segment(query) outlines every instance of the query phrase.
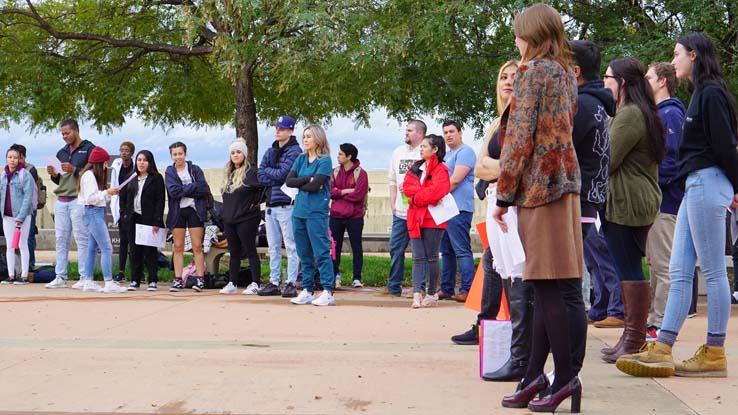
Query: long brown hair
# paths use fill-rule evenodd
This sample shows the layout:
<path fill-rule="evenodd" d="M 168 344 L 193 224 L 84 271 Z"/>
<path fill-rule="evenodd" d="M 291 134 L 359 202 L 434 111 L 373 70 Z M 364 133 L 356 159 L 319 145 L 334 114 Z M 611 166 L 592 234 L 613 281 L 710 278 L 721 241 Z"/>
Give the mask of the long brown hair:
<path fill-rule="evenodd" d="M 79 179 L 77 183 L 77 192 L 80 193 L 81 179 L 83 174 L 88 171 L 92 171 L 96 180 L 98 186 L 98 190 L 102 191 L 107 188 L 107 173 L 105 167 L 105 163 L 102 162 L 98 163 L 87 163 L 83 169 L 79 174 Z"/>
<path fill-rule="evenodd" d="M 548 59 L 558 62 L 566 71 L 573 70 L 573 55 L 567 40 L 561 16 L 555 9 L 548 5 L 540 3 L 525 9 L 516 15 L 514 21 L 514 34 L 529 43 L 521 62 L 525 62 L 537 59 Z"/>

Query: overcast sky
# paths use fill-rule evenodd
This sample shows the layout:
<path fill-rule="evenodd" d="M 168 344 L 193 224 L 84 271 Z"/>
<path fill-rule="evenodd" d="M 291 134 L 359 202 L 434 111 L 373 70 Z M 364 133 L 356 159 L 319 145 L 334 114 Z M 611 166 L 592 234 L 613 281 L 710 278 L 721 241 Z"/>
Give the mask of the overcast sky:
<path fill-rule="evenodd" d="M 188 147 L 188 158 L 203 168 L 218 168 L 224 165 L 228 157 L 228 146 L 235 136 L 235 128 L 203 128 L 199 129 L 181 126 L 166 130 L 159 127 L 146 126 L 143 122 L 137 119 L 128 119 L 125 125 L 109 134 L 101 134 L 89 124 L 80 125 L 81 137 L 103 147 L 111 154 L 117 154 L 120 142 L 128 140 L 134 142 L 136 150 L 147 149 L 153 152 L 159 169 L 171 163 L 168 151 L 169 144 L 176 141 L 183 141 Z M 393 149 L 404 141 L 404 125 L 387 117 L 384 110 L 376 110 L 371 115 L 369 128 L 363 127 L 356 129 L 353 120 L 345 118 L 336 118 L 326 129 L 334 162 L 340 144 L 351 141 L 358 149 L 359 153 L 358 158 L 366 169 L 386 169 Z M 54 155 L 64 144 L 59 131 L 34 135 L 27 132 L 27 128 L 22 125 L 12 125 L 9 130 L 1 132 L 4 152 L 12 143 L 21 143 L 27 147 L 29 162 L 42 167 L 41 157 Z M 260 123 L 259 128 L 259 160 L 274 139 L 274 128 Z M 465 142 L 478 151 L 482 141 L 473 139 L 475 130 L 465 130 L 464 134 Z M 428 117 L 423 120 L 428 124 L 429 133 L 442 134 L 441 126 Z M 303 123 L 298 123 L 294 131 L 300 141 Z"/>

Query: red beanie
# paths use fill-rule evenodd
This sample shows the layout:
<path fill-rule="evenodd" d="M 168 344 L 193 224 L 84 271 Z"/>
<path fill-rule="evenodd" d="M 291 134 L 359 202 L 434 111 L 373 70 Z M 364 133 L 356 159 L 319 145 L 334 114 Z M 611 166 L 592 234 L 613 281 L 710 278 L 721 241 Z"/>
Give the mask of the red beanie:
<path fill-rule="evenodd" d="M 88 161 L 90 163 L 104 163 L 109 161 L 110 157 L 104 148 L 98 146 L 94 147 L 89 156 Z"/>

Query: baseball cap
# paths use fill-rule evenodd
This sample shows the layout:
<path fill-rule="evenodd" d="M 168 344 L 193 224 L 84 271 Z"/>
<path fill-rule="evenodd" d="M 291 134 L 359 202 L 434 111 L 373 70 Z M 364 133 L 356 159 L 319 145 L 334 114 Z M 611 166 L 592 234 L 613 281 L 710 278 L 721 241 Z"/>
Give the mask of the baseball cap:
<path fill-rule="evenodd" d="M 283 115 L 278 118 L 275 124 L 276 127 L 284 128 L 292 130 L 294 130 L 295 125 L 295 121 L 292 117 L 285 115 Z"/>

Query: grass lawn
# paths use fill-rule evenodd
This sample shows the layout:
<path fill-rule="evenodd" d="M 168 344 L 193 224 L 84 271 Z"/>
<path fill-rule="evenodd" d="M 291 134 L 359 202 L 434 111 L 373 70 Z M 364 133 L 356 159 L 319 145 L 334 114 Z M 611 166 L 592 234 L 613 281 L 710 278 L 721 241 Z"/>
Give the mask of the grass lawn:
<path fill-rule="evenodd" d="M 364 285 L 380 287 L 386 285 L 390 264 L 390 257 L 364 256 L 362 279 Z M 352 255 L 342 255 L 341 264 L 340 263 L 341 283 L 345 286 L 350 285 L 353 279 L 352 266 Z M 412 286 L 411 276 L 412 259 L 406 257 L 405 264 L 405 279 L 402 285 L 407 286 Z M 158 272 L 159 281 L 166 282 L 170 282 L 174 277 L 173 271 L 165 268 L 160 268 Z M 268 258 L 261 261 L 261 283 L 267 282 L 270 268 Z M 77 266 L 77 262 L 70 262 L 69 267 L 70 275 L 74 276 L 78 275 Z M 220 273 L 227 274 L 228 270 L 228 266 L 224 265 L 228 260 L 221 261 Z M 118 274 L 117 255 L 114 255 L 113 275 Z M 96 280 L 102 280 L 102 275 L 100 268 L 96 268 L 94 275 Z M 185 254 L 185 264 L 189 264 L 193 258 L 192 254 Z M 126 271 L 127 279 L 130 279 L 130 264 Z M 283 258 L 282 268 L 286 270 L 286 260 Z M 475 258 L 475 266 L 478 264 L 479 260 Z"/>

